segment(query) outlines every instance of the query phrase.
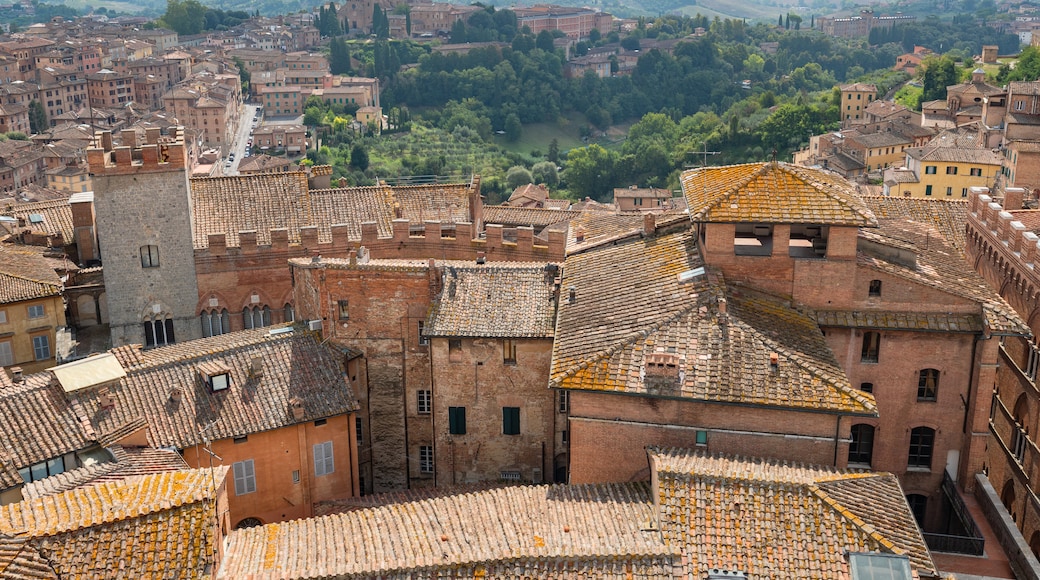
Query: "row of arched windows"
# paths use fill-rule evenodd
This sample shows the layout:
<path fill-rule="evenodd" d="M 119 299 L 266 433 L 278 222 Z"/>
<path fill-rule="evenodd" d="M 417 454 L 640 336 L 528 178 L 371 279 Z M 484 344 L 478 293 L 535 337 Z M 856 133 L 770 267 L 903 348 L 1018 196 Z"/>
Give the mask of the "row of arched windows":
<path fill-rule="evenodd" d="M 230 312 L 225 308 L 219 309 L 204 310 L 200 315 L 200 320 L 203 336 L 206 337 L 224 334 L 232 331 Z M 241 313 L 243 329 L 253 329 L 272 325 L 272 310 L 268 305 L 260 306 L 244 307 Z M 281 322 L 291 322 L 295 320 L 295 313 L 292 305 L 287 303 L 281 310 Z"/>

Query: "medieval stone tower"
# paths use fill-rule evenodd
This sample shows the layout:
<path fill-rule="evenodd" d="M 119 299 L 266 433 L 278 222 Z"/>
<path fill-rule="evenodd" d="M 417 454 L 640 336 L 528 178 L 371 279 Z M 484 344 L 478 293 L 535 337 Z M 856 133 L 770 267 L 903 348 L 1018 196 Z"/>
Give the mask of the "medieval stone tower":
<path fill-rule="evenodd" d="M 160 128 L 149 128 L 144 143 L 139 145 L 135 130 L 121 131 L 122 145 L 114 147 L 111 132 L 103 132 L 87 153 L 94 186 L 96 219 L 110 318 L 112 346 L 134 343 L 155 346 L 198 338 L 202 333 L 196 315 L 198 296 L 192 239 L 191 203 L 189 193 L 187 153 L 182 129 L 170 128 L 168 136 L 162 136 Z"/>

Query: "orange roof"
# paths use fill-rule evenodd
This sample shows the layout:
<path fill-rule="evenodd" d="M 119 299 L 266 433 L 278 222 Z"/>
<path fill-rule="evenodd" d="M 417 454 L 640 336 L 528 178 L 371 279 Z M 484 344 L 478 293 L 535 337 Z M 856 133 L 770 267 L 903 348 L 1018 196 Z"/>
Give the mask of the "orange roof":
<path fill-rule="evenodd" d="M 874 214 L 859 198 L 852 184 L 835 174 L 826 171 L 777 162 L 760 163 L 695 169 L 684 172 L 680 178 L 692 220 L 696 222 L 791 223 L 873 227 L 877 225 Z"/>

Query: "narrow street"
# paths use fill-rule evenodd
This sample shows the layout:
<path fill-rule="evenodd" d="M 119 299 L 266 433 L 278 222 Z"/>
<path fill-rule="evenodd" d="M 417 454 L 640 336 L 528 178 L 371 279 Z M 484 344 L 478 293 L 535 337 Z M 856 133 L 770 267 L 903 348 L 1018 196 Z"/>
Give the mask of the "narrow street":
<path fill-rule="evenodd" d="M 223 174 L 226 175 L 237 175 L 239 163 L 244 159 L 248 141 L 253 128 L 253 120 L 260 106 L 252 104 L 244 104 L 238 129 L 234 140 L 230 147 L 229 154 L 234 154 L 234 159 L 229 166 L 225 164 Z"/>

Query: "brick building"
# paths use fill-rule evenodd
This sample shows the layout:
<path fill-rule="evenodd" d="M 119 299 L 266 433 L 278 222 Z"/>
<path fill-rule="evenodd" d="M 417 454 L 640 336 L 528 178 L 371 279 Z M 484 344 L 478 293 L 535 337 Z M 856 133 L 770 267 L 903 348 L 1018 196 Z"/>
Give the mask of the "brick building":
<path fill-rule="evenodd" d="M 998 346 L 986 336 L 1028 332 L 1020 318 L 976 276 L 965 276 L 959 254 L 931 224 L 897 216 L 879 220 L 846 183 L 824 172 L 771 163 L 689 171 L 682 179 L 698 246 L 668 233 L 632 239 L 570 253 L 564 265 L 563 289 L 574 287 L 574 301 L 561 297 L 552 375 L 552 383 L 571 392 L 571 478 L 632 477 L 637 472 L 632 449 L 666 436 L 704 444 L 711 450 L 739 447 L 747 452 L 838 465 L 860 465 L 892 472 L 899 476 L 925 529 L 942 528 L 944 472 L 969 491 L 984 462 L 989 399 L 984 396 L 992 384 Z M 632 307 L 638 300 L 623 288 L 656 288 L 650 295 L 658 302 Z M 642 396 L 643 406 L 610 404 L 617 391 Z M 730 404 L 727 414 L 690 411 L 721 403 Z M 617 422 L 628 425 L 625 438 L 605 434 Z M 604 256 L 600 268 L 573 267 L 579 261 L 595 261 L 597 254 Z M 610 327 L 597 326 L 592 312 L 612 316 Z M 733 362 L 717 367 L 719 359 L 741 362 L 741 374 L 732 374 Z M 664 428 L 665 422 L 683 425 L 684 435 Z M 785 442 L 782 434 L 798 429 L 799 439 Z M 613 272 L 609 283 L 592 272 Z M 799 371 L 814 376 L 809 382 L 796 378 Z M 826 389 L 810 395 L 801 388 Z M 583 323 L 596 327 L 579 333 Z M 619 274 L 638 283 L 622 283 Z M 814 417 L 800 417 L 812 408 Z"/>

